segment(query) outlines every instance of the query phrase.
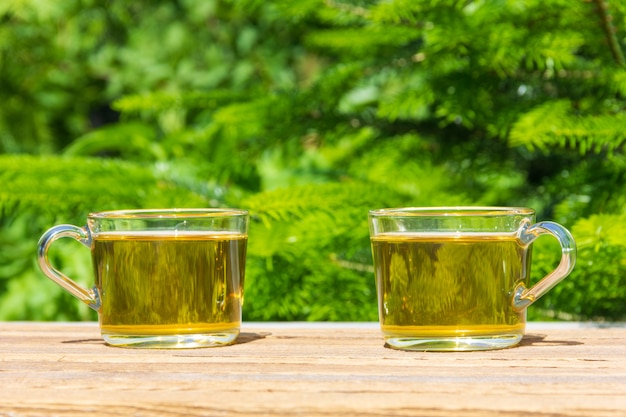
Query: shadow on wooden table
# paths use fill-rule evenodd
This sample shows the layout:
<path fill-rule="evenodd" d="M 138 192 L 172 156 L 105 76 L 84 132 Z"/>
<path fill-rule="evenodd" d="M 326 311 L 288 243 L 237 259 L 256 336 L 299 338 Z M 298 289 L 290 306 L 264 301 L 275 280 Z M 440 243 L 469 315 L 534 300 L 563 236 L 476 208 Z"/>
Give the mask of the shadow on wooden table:
<path fill-rule="evenodd" d="M 238 337 L 234 343 L 235 344 L 242 344 L 249 343 L 254 341 L 263 339 L 272 334 L 268 332 L 257 333 L 251 332 L 242 332 Z M 87 339 L 64 340 L 60 343 L 66 344 L 106 344 L 105 340 L 98 338 L 89 338 Z"/>
<path fill-rule="evenodd" d="M 546 334 L 526 334 L 518 345 L 519 346 L 531 346 L 535 345 L 548 346 L 567 346 L 582 345 L 583 342 L 572 340 L 554 340 L 550 339 L 546 340 Z"/>
<path fill-rule="evenodd" d="M 271 335 L 271 333 L 269 332 L 263 332 L 259 333 L 251 332 L 241 332 L 234 343 L 235 344 L 241 344 L 248 343 L 263 339 L 266 337 Z"/>
<path fill-rule="evenodd" d="M 91 338 L 89 339 L 85 339 L 67 340 L 61 341 L 61 343 L 66 344 L 106 344 L 104 340 L 100 338 Z"/>

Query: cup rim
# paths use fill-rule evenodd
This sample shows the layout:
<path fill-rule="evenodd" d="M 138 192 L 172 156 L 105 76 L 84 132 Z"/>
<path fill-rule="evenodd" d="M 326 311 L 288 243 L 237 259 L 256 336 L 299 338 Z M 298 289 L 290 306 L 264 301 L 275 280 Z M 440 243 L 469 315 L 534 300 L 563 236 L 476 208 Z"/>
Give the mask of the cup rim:
<path fill-rule="evenodd" d="M 162 219 L 175 218 L 197 218 L 220 217 L 244 217 L 248 215 L 248 211 L 243 209 L 227 208 L 155 208 L 151 209 L 128 209 L 93 212 L 88 215 L 88 219 L 129 219 L 152 218 Z"/>
<path fill-rule="evenodd" d="M 487 217 L 510 215 L 534 215 L 536 210 L 525 207 L 489 206 L 436 206 L 430 207 L 427 206 L 423 207 L 409 207 L 387 208 L 372 210 L 369 211 L 369 215 L 373 217 L 390 216 L 421 216 L 425 217 L 430 216 L 464 216 Z"/>

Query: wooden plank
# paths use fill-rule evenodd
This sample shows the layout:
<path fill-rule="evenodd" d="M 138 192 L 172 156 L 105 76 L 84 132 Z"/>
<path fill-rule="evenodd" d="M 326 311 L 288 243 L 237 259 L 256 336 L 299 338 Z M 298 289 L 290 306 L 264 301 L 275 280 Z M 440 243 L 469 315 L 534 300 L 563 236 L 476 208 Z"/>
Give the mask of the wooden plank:
<path fill-rule="evenodd" d="M 78 416 L 91 415 L 186 416 L 206 415 L 245 416 L 259 415 L 362 416 L 594 416 L 626 416 L 626 328 L 544 327 L 532 326 L 519 347 L 500 351 L 445 353 L 404 352 L 385 348 L 376 325 L 287 323 L 245 324 L 237 344 L 228 347 L 184 350 L 139 350 L 108 347 L 101 341 L 96 323 L 0 323 L 0 416 Z"/>

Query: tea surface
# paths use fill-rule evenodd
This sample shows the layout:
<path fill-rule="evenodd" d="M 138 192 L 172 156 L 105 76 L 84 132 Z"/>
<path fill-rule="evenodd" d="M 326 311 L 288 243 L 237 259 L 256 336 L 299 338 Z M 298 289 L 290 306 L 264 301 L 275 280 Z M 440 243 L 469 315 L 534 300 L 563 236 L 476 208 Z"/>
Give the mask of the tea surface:
<path fill-rule="evenodd" d="M 226 331 L 240 328 L 247 236 L 233 233 L 167 232 L 108 232 L 94 236 L 93 251 L 96 285 L 100 289 L 102 303 L 99 315 L 103 333 L 126 334 L 131 335 L 188 334 Z"/>
<path fill-rule="evenodd" d="M 452 233 L 386 233 L 371 238 L 378 289 L 379 312 L 383 333 L 399 337 L 406 336 L 440 337 L 482 336 L 505 332 L 520 333 L 524 330 L 525 314 L 514 311 L 511 301 L 516 284 L 527 281 L 530 264 L 530 252 L 513 234 L 479 233 L 456 234 Z"/>

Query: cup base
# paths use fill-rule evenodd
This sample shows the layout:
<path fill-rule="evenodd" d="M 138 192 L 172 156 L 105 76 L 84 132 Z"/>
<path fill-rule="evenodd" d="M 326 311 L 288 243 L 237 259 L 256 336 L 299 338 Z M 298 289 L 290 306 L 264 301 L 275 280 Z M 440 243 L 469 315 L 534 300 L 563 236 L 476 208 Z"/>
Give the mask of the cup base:
<path fill-rule="evenodd" d="M 224 346 L 229 345 L 234 343 L 239 334 L 239 330 L 233 330 L 216 333 L 165 335 L 139 335 L 117 334 L 102 334 L 103 338 L 107 344 L 115 347 L 136 348 L 169 349 L 180 349 L 203 348 Z"/>
<path fill-rule="evenodd" d="M 503 349 L 515 346 L 521 341 L 523 335 L 518 333 L 513 334 L 506 334 L 486 336 L 446 337 L 412 337 L 408 336 L 394 337 L 385 337 L 387 346 L 394 349 L 418 351 L 474 351 Z"/>

